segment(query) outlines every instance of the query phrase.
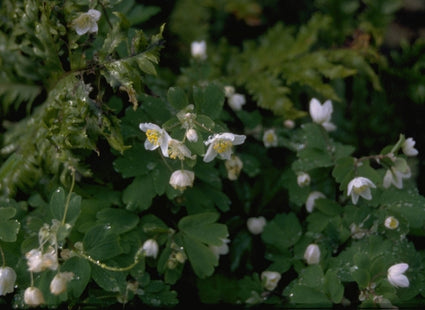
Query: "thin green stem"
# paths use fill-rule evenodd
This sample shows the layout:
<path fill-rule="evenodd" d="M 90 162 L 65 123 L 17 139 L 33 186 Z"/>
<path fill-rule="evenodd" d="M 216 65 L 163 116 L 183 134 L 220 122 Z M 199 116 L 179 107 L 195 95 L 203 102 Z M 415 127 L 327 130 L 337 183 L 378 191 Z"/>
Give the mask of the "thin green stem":
<path fill-rule="evenodd" d="M 2 267 L 5 267 L 6 262 L 5 260 L 5 256 L 1 246 L 0 247 L 0 252 L 2 260 Z"/>
<path fill-rule="evenodd" d="M 110 266 L 100 262 L 99 260 L 96 260 L 82 252 L 78 251 L 76 253 L 83 258 L 100 267 L 103 269 L 116 272 L 119 272 L 131 270 L 133 268 L 141 261 L 140 257 L 145 257 L 137 254 L 139 253 L 136 253 L 133 263 L 127 266 L 123 267 L 116 267 Z"/>

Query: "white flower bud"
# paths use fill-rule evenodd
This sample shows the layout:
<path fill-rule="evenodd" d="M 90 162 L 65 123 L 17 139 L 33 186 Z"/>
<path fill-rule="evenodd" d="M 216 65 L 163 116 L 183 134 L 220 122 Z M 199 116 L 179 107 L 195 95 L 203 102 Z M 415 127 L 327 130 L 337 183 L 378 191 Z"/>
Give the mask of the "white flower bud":
<path fill-rule="evenodd" d="M 34 286 L 27 288 L 24 293 L 24 301 L 28 306 L 35 307 L 40 306 L 40 305 L 45 303 L 45 301 L 42 293 L 41 290 L 36 287 L 32 287 Z"/>
<path fill-rule="evenodd" d="M 74 273 L 70 272 L 62 272 L 55 275 L 50 284 L 50 292 L 55 295 L 58 295 L 66 291 L 67 287 L 67 283 L 73 279 L 74 277 Z"/>
<path fill-rule="evenodd" d="M 247 220 L 247 227 L 250 232 L 255 235 L 261 234 L 263 231 L 264 227 L 267 223 L 266 219 L 262 216 L 258 217 L 252 217 Z"/>
<path fill-rule="evenodd" d="M 336 127 L 333 123 L 329 122 L 331 121 L 331 116 L 333 112 L 333 108 L 332 103 L 330 100 L 325 101 L 322 106 L 319 100 L 315 99 L 317 98 L 312 98 L 309 105 L 309 109 L 310 115 L 313 121 L 314 122 L 321 125 L 328 131 L 332 131 L 336 129 Z"/>
<path fill-rule="evenodd" d="M 304 254 L 304 258 L 309 265 L 313 264 L 317 264 L 320 262 L 320 258 L 321 254 L 319 246 L 316 244 L 310 244 L 306 249 Z"/>
<path fill-rule="evenodd" d="M 399 227 L 399 222 L 395 217 L 391 216 L 390 216 L 385 219 L 384 226 L 389 229 L 393 230 Z"/>
<path fill-rule="evenodd" d="M 225 238 L 226 239 L 222 239 L 222 243 L 220 246 L 216 246 L 210 245 L 209 247 L 216 257 L 219 258 L 220 255 L 225 255 L 229 253 L 229 248 L 228 244 L 230 241 L 229 239 Z"/>
<path fill-rule="evenodd" d="M 246 100 L 244 95 L 236 93 L 235 93 L 228 98 L 228 103 L 232 110 L 236 111 L 240 111 L 242 108 L 242 106 L 246 104 Z"/>
<path fill-rule="evenodd" d="M 202 59 L 200 60 L 205 60 L 207 57 L 207 52 L 206 54 L 207 47 L 206 43 L 203 39 L 203 41 L 195 41 L 191 43 L 191 51 L 192 57 Z"/>
<path fill-rule="evenodd" d="M 172 174 L 170 178 L 169 183 L 174 189 L 177 189 L 181 191 L 185 190 L 187 187 L 191 187 L 193 186 L 194 178 L 194 172 L 187 170 L 177 170 L 172 173 Z"/>
<path fill-rule="evenodd" d="M 156 258 L 159 251 L 159 247 L 157 241 L 153 239 L 149 239 L 145 241 L 142 247 L 143 252 L 146 258 L 147 257 L 151 257 Z"/>
<path fill-rule="evenodd" d="M 309 195 L 306 202 L 306 209 L 309 213 L 313 212 L 315 204 L 315 200 L 321 198 L 326 198 L 326 196 L 322 193 L 318 191 L 314 191 L 309 194 Z"/>
<path fill-rule="evenodd" d="M 238 179 L 238 177 L 243 167 L 243 163 L 237 155 L 232 154 L 230 159 L 229 159 L 225 161 L 225 165 L 228 175 L 228 179 L 233 181 Z"/>
<path fill-rule="evenodd" d="M 405 140 L 402 146 L 402 150 L 405 155 L 408 156 L 414 156 L 418 155 L 418 150 L 414 148 L 415 143 L 416 143 L 414 139 L 413 138 L 409 138 Z"/>
<path fill-rule="evenodd" d="M 295 122 L 293 120 L 289 119 L 288 119 L 283 122 L 285 123 L 283 123 L 285 128 L 289 129 L 293 129 L 295 126 Z"/>
<path fill-rule="evenodd" d="M 235 88 L 232 86 L 225 86 L 224 88 L 225 96 L 228 97 L 232 96 L 235 92 Z"/>
<path fill-rule="evenodd" d="M 14 291 L 14 287 L 16 279 L 16 272 L 10 267 L 0 267 L 0 296 L 3 296 Z"/>
<path fill-rule="evenodd" d="M 279 282 L 281 278 L 281 274 L 277 272 L 273 271 L 263 271 L 261 274 L 261 278 L 263 285 L 265 289 L 271 291 L 275 289 Z"/>
<path fill-rule="evenodd" d="M 311 179 L 309 174 L 304 172 L 299 172 L 297 176 L 297 182 L 298 186 L 303 187 L 308 186 L 310 183 Z"/>
<path fill-rule="evenodd" d="M 387 274 L 387 278 L 391 285 L 395 287 L 409 287 L 409 279 L 403 274 L 409 267 L 409 265 L 405 263 L 400 263 L 392 266 L 388 269 Z"/>
<path fill-rule="evenodd" d="M 191 128 L 187 130 L 185 134 L 187 139 L 191 142 L 197 142 L 198 140 L 198 135 L 195 129 Z"/>

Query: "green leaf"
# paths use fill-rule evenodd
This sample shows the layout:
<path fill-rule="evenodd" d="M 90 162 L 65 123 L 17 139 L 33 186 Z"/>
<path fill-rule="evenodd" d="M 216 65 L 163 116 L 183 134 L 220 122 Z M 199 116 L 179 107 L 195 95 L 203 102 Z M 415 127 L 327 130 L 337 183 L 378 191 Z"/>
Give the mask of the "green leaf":
<path fill-rule="evenodd" d="M 84 291 L 91 277 L 91 269 L 90 265 L 87 260 L 76 256 L 65 261 L 61 266 L 61 272 L 71 272 L 75 274 L 73 280 L 68 283 L 67 288 L 67 292 L 70 297 L 78 299 Z"/>
<path fill-rule="evenodd" d="M 71 198 L 70 198 L 68 206 L 66 206 L 67 203 L 65 195 L 64 189 L 60 187 L 52 194 L 49 204 L 50 211 L 53 217 L 54 218 L 60 221 L 65 220 L 65 223 L 68 223 L 72 225 L 76 222 L 80 213 L 81 207 L 81 196 L 74 194 L 76 193 L 71 193 Z"/>
<path fill-rule="evenodd" d="M 154 186 L 151 175 L 137 176 L 130 185 L 124 190 L 123 195 L 123 202 L 125 203 L 128 210 L 146 210 L 151 206 L 152 200 L 156 195 L 155 187 Z"/>
<path fill-rule="evenodd" d="M 89 255 L 94 259 L 100 259 L 105 260 L 118 255 L 122 253 L 123 251 L 119 243 L 119 239 L 118 235 L 111 232 L 111 227 L 108 225 L 98 225 L 93 227 L 88 231 L 84 237 L 83 242 L 84 249 L 88 255 Z"/>
<path fill-rule="evenodd" d="M 182 110 L 188 106 L 188 100 L 185 92 L 182 88 L 176 87 L 170 87 L 167 93 L 167 99 L 172 106 L 178 111 Z"/>
<path fill-rule="evenodd" d="M 111 292 L 125 294 L 127 285 L 126 278 L 126 272 L 119 272 L 107 270 L 100 267 L 96 265 L 92 265 L 92 278 L 100 287 L 106 291 Z"/>
<path fill-rule="evenodd" d="M 96 221 L 100 224 L 103 224 L 109 226 L 112 234 L 121 234 L 129 231 L 136 227 L 139 221 L 139 217 L 135 214 L 125 210 L 121 209 L 107 208 L 97 212 L 96 216 L 98 220 Z"/>
<path fill-rule="evenodd" d="M 150 171 L 158 165 L 158 160 L 156 152 L 149 151 L 145 150 L 143 143 L 136 143 L 128 150 L 124 152 L 123 156 L 117 158 L 113 163 L 115 170 L 121 174 L 125 178 L 148 174 Z"/>
<path fill-rule="evenodd" d="M 295 285 L 291 291 L 290 298 L 291 303 L 298 304 L 307 305 L 314 308 L 319 307 L 317 308 L 327 307 L 331 306 L 331 302 L 325 294 L 319 290 L 314 288 L 303 285 Z"/>
<path fill-rule="evenodd" d="M 209 84 L 205 88 L 193 87 L 193 96 L 195 105 L 198 112 L 207 115 L 213 119 L 217 118 L 221 112 L 224 104 L 224 92 L 223 88 L 215 84 Z"/>
<path fill-rule="evenodd" d="M 15 242 L 17 239 L 17 235 L 19 231 L 20 227 L 20 223 L 16 220 L 14 220 L 10 219 L 16 214 L 16 209 L 12 207 L 1 207 L 0 210 L 0 239 L 6 242 Z"/>
<path fill-rule="evenodd" d="M 299 239 L 302 233 L 302 229 L 298 219 L 294 213 L 289 213 L 287 214 L 279 214 L 267 223 L 261 236 L 264 242 L 268 245 L 282 249 L 283 252 L 289 247 L 295 244 Z"/>
<path fill-rule="evenodd" d="M 344 293 L 344 287 L 341 282 L 337 274 L 334 270 L 329 269 L 326 273 L 324 279 L 324 288 L 333 303 L 338 304 L 340 303 L 343 297 Z"/>

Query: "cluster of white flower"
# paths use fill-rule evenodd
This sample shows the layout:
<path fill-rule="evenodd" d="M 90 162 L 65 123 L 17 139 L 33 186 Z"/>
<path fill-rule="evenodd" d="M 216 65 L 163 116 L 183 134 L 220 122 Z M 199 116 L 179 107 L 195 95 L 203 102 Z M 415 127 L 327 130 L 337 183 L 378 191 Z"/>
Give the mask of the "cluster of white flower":
<path fill-rule="evenodd" d="M 235 88 L 232 86 L 225 86 L 224 88 L 226 99 L 227 97 L 227 102 L 231 109 L 235 111 L 239 111 L 243 108 L 241 107 L 246 104 L 246 100 L 244 95 L 239 93 L 235 93 Z"/>
<path fill-rule="evenodd" d="M 144 146 L 146 150 L 154 150 L 159 148 L 163 156 L 172 159 L 178 159 L 183 162 L 186 159 L 196 159 L 184 142 L 186 138 L 189 142 L 196 142 L 199 138 L 194 126 L 196 115 L 188 111 L 194 108 L 190 106 L 186 109 L 178 113 L 177 116 L 186 132 L 183 141 L 176 140 L 169 135 L 166 130 L 155 124 L 151 123 L 139 123 L 140 130 L 144 131 L 146 135 Z M 233 153 L 233 146 L 243 144 L 247 136 L 225 132 L 227 133 L 215 134 L 209 137 L 204 143 L 207 148 L 202 160 L 207 163 L 212 161 L 217 157 L 226 161 L 225 166 L 228 172 L 228 178 L 236 181 L 243 166 L 242 160 Z M 194 182 L 195 176 L 194 172 L 183 168 L 173 172 L 168 183 L 174 188 L 183 191 L 188 187 L 192 187 Z"/>

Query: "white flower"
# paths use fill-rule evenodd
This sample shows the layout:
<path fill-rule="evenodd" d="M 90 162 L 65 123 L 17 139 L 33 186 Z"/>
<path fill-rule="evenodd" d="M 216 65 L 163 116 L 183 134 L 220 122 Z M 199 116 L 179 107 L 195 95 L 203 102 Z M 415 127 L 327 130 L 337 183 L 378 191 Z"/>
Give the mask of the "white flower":
<path fill-rule="evenodd" d="M 295 122 L 293 120 L 289 119 L 288 119 L 286 120 L 285 120 L 283 124 L 285 128 L 292 129 L 295 127 Z"/>
<path fill-rule="evenodd" d="M 298 186 L 303 187 L 308 186 L 310 183 L 311 179 L 309 174 L 304 172 L 299 172 L 297 176 L 297 182 Z"/>
<path fill-rule="evenodd" d="M 40 272 L 48 268 L 55 271 L 58 267 L 58 260 L 56 251 L 51 247 L 48 252 L 44 254 L 38 249 L 33 249 L 26 253 L 25 255 L 27 259 L 28 270 L 32 272 Z"/>
<path fill-rule="evenodd" d="M 371 200 L 372 198 L 371 192 L 370 188 L 376 188 L 375 184 L 370 180 L 368 178 L 362 177 L 357 177 L 355 178 L 349 182 L 348 186 L 347 195 L 350 196 L 351 194 L 353 204 L 357 204 L 357 203 L 359 196 L 363 197 L 364 199 Z"/>
<path fill-rule="evenodd" d="M 393 230 L 399 227 L 399 222 L 395 217 L 391 216 L 390 216 L 385 219 L 384 226 L 389 229 Z"/>
<path fill-rule="evenodd" d="M 228 98 L 228 103 L 232 110 L 236 111 L 240 111 L 242 108 L 242 106 L 246 104 L 246 100 L 244 95 L 236 93 L 235 93 Z"/>
<path fill-rule="evenodd" d="M 418 155 L 418 150 L 414 148 L 415 143 L 416 143 L 414 139 L 413 138 L 409 138 L 405 140 L 402 146 L 402 150 L 405 155 L 408 156 L 414 156 Z"/>
<path fill-rule="evenodd" d="M 0 296 L 3 296 L 14 291 L 14 287 L 16 279 L 16 272 L 10 267 L 0 267 Z"/>
<path fill-rule="evenodd" d="M 205 60 L 207 57 L 207 52 L 206 54 L 207 47 L 206 43 L 203 39 L 203 41 L 195 41 L 191 43 L 191 53 L 192 57 L 202 59 L 200 60 Z"/>
<path fill-rule="evenodd" d="M 321 125 L 328 131 L 332 131 L 336 129 L 336 126 L 332 123 L 331 122 L 331 116 L 333 112 L 333 106 L 331 101 L 329 100 L 325 101 L 322 106 L 319 100 L 315 98 L 310 99 L 309 108 L 310 115 L 313 121 L 314 122 Z"/>
<path fill-rule="evenodd" d="M 409 287 L 409 279 L 403 274 L 409 267 L 409 265 L 405 263 L 400 263 L 392 266 L 388 269 L 387 274 L 387 278 L 391 285 L 395 287 Z"/>
<path fill-rule="evenodd" d="M 264 145 L 266 148 L 278 146 L 278 138 L 276 134 L 274 129 L 269 129 L 265 131 L 263 135 L 263 141 Z"/>
<path fill-rule="evenodd" d="M 187 170 L 182 170 L 184 169 L 180 170 L 177 170 L 173 172 L 170 178 L 169 183 L 174 189 L 177 189 L 181 191 L 185 190 L 188 187 L 192 187 L 194 180 L 194 172 Z"/>
<path fill-rule="evenodd" d="M 313 211 L 315 204 L 315 200 L 319 198 L 326 198 L 326 196 L 322 193 L 318 191 L 314 191 L 309 194 L 309 195 L 306 202 L 306 209 L 309 213 L 313 212 Z"/>
<path fill-rule="evenodd" d="M 275 289 L 277 285 L 281 278 L 281 274 L 277 272 L 273 271 L 263 271 L 261 274 L 261 278 L 263 285 L 265 289 L 271 291 Z"/>
<path fill-rule="evenodd" d="M 55 275 L 50 284 L 50 292 L 55 295 L 58 295 L 66 291 L 67 287 L 67 283 L 73 279 L 74 277 L 74 273 L 70 272 L 60 272 Z"/>
<path fill-rule="evenodd" d="M 82 35 L 88 32 L 89 33 L 94 33 L 98 31 L 98 27 L 97 22 L 101 16 L 101 12 L 97 10 L 93 9 L 89 9 L 88 12 L 80 14 L 80 16 L 73 20 L 72 23 L 73 28 L 75 29 L 78 35 Z"/>
<path fill-rule="evenodd" d="M 185 145 L 184 143 L 175 139 L 170 139 L 168 143 L 168 153 L 170 158 L 173 159 L 179 158 L 177 159 L 183 160 L 187 157 L 193 159 L 191 152 Z"/>
<path fill-rule="evenodd" d="M 204 162 L 210 162 L 218 155 L 222 159 L 230 160 L 232 153 L 232 146 L 241 144 L 245 141 L 246 137 L 245 135 L 235 135 L 231 133 L 224 133 L 220 134 L 215 134 L 209 137 L 207 141 L 204 141 L 205 145 L 209 145 L 206 153 L 203 159 Z"/>
<path fill-rule="evenodd" d="M 163 129 L 157 125 L 152 123 L 140 123 L 139 126 L 140 130 L 145 131 L 147 139 L 145 141 L 144 145 L 145 149 L 150 150 L 156 150 L 159 146 L 161 150 L 164 157 L 168 157 L 168 145 L 171 138 L 167 132 Z"/>
<path fill-rule="evenodd" d="M 247 227 L 250 232 L 255 235 L 261 234 L 263 232 L 264 226 L 265 226 L 267 222 L 265 218 L 262 216 L 258 217 L 252 217 L 247 220 Z"/>
<path fill-rule="evenodd" d="M 220 255 L 225 255 L 229 253 L 229 248 L 228 244 L 230 241 L 229 239 L 225 238 L 226 239 L 222 239 L 222 243 L 220 246 L 216 246 L 210 245 L 209 247 L 216 257 L 219 258 Z"/>
<path fill-rule="evenodd" d="M 186 138 L 191 142 L 197 142 L 198 140 L 198 135 L 195 129 L 191 128 L 187 130 L 185 134 Z"/>
<path fill-rule="evenodd" d="M 384 188 L 388 188 L 393 184 L 396 188 L 401 189 L 403 188 L 403 179 L 407 179 L 411 177 L 411 173 L 410 169 L 407 165 L 406 167 L 407 167 L 406 171 L 401 171 L 396 168 L 398 167 L 392 166 L 391 168 L 387 170 L 383 180 L 383 186 Z"/>
<path fill-rule="evenodd" d="M 41 290 L 36 287 L 31 286 L 26 289 L 24 293 L 24 302 L 29 306 L 36 307 L 40 305 L 45 303 L 45 301 L 42 293 Z"/>
<path fill-rule="evenodd" d="M 229 85 L 230 86 L 225 86 L 224 88 L 225 96 L 229 98 L 230 97 L 235 93 L 235 89 L 234 87 Z"/>
<path fill-rule="evenodd" d="M 320 262 L 320 258 L 321 254 L 319 246 L 316 244 L 310 244 L 306 249 L 304 254 L 304 258 L 309 265 L 313 264 L 317 264 Z"/>
<path fill-rule="evenodd" d="M 159 250 L 159 247 L 157 241 L 153 239 L 149 239 L 145 241 L 142 247 L 142 250 L 146 258 L 147 257 L 151 257 L 156 258 Z"/>
<path fill-rule="evenodd" d="M 236 157 L 233 153 L 230 159 L 225 161 L 225 165 L 228 175 L 228 179 L 233 181 L 237 179 L 243 167 L 243 163 L 237 155 Z"/>

